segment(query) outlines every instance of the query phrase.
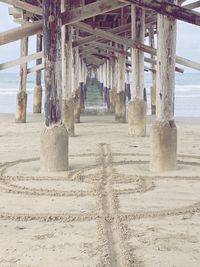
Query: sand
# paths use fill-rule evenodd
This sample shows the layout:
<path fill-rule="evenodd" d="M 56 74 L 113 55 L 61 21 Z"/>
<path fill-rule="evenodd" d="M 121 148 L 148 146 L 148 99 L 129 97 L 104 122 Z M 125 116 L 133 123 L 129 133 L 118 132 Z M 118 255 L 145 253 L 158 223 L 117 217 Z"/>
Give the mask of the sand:
<path fill-rule="evenodd" d="M 148 118 L 147 137 L 132 138 L 128 136 L 128 125 L 115 123 L 113 116 L 82 116 L 82 123 L 76 125 L 76 136 L 69 139 L 69 159 L 70 171 L 48 174 L 39 171 L 39 140 L 44 118 L 40 115 L 28 115 L 28 122 L 24 124 L 16 124 L 12 115 L 0 114 L 0 267 L 43 267 L 104 266 L 121 267 L 125 266 L 196 267 L 200 266 L 200 137 L 200 118 L 177 118 L 178 138 L 178 170 L 172 172 L 158 173 L 150 173 L 149 168 L 149 133 L 153 118 Z"/>

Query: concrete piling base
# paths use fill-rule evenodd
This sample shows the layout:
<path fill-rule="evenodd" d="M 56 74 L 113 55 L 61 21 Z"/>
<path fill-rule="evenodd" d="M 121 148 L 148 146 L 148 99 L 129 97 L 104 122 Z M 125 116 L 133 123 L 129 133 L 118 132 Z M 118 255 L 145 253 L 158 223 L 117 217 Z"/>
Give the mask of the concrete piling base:
<path fill-rule="evenodd" d="M 16 112 L 16 116 L 15 121 L 18 123 L 25 123 L 26 121 L 26 116 L 27 100 L 27 93 L 24 91 L 20 91 L 17 95 Z"/>
<path fill-rule="evenodd" d="M 110 113 L 115 113 L 116 98 L 116 90 L 115 89 L 111 89 L 109 92 L 110 105 L 109 110 Z"/>
<path fill-rule="evenodd" d="M 58 124 L 47 127 L 45 127 L 41 134 L 40 143 L 40 170 L 42 171 L 49 172 L 66 171 L 68 168 L 68 134 L 66 129 L 64 125 L 56 125 Z"/>
<path fill-rule="evenodd" d="M 125 92 L 122 91 L 122 92 L 116 94 L 115 111 L 115 121 L 121 123 L 125 123 L 126 121 L 126 109 L 125 96 Z"/>
<path fill-rule="evenodd" d="M 167 121 L 163 122 L 157 121 L 153 124 L 151 132 L 151 145 L 150 166 L 150 170 L 154 172 L 168 171 L 177 169 L 177 129 L 175 124 L 174 121 Z"/>
<path fill-rule="evenodd" d="M 33 113 L 41 113 L 42 105 L 42 87 L 40 85 L 36 85 L 34 88 L 33 103 Z"/>
<path fill-rule="evenodd" d="M 68 132 L 68 135 L 71 137 L 75 136 L 74 118 L 74 107 L 73 100 L 71 99 L 69 100 L 63 100 L 62 107 L 62 119 L 63 123 L 65 126 Z"/>
<path fill-rule="evenodd" d="M 147 106 L 146 102 L 142 99 L 136 99 L 130 102 L 129 101 L 128 110 L 128 132 L 130 136 L 143 137 L 146 135 L 146 120 Z"/>

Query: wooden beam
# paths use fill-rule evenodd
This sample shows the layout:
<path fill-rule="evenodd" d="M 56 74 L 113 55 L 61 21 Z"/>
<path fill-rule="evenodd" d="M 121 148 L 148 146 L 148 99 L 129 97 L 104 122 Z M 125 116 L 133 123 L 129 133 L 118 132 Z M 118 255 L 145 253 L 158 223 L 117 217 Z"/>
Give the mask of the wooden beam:
<path fill-rule="evenodd" d="M 157 50 L 154 48 L 152 48 L 149 46 L 142 44 L 139 43 L 134 40 L 131 40 L 124 37 L 119 36 L 115 34 L 96 28 L 94 28 L 89 25 L 82 22 L 80 22 L 76 24 L 73 26 L 78 27 L 94 35 L 107 39 L 126 46 L 132 48 L 136 48 L 141 50 L 147 53 L 155 55 L 157 54 Z M 176 63 L 180 64 L 193 69 L 200 70 L 200 63 L 196 62 L 177 56 L 176 57 Z"/>
<path fill-rule="evenodd" d="M 83 6 L 85 7 L 80 8 L 76 8 L 66 12 L 62 13 L 62 18 L 63 24 L 68 25 L 100 14 L 128 5 L 129 4 L 123 3 L 121 3 L 117 0 L 101 0 L 94 3 Z M 1 45 L 15 41 L 16 41 L 25 37 L 37 34 L 42 32 L 42 25 L 43 27 L 42 21 L 37 21 L 24 26 L 13 29 L 0 33 L 0 45 Z"/>
<path fill-rule="evenodd" d="M 42 15 L 42 8 L 39 7 L 25 2 L 18 0 L 0 0 L 0 2 L 1 2 L 12 5 L 16 7 L 24 10 L 37 15 Z"/>
<path fill-rule="evenodd" d="M 43 56 L 43 52 L 38 52 L 25 57 L 23 57 L 13 60 L 0 64 L 0 70 L 3 70 L 9 68 L 34 60 L 41 59 Z M 125 51 L 121 49 L 111 46 L 101 43 L 92 42 L 89 46 L 87 49 L 87 47 L 83 48 L 83 51 L 88 51 L 94 48 L 99 46 L 100 48 L 105 49 L 110 51 L 119 53 L 124 54 L 124 52 L 127 56 L 131 56 L 131 53 Z M 152 60 L 151 58 L 145 57 L 144 60 L 149 63 L 152 64 L 156 64 L 156 60 Z M 38 69 L 35 67 L 33 67 L 28 69 L 28 73 L 38 71 L 36 70 L 41 70 L 39 66 Z M 185 70 L 179 67 L 177 67 L 174 69 L 178 72 L 183 73 L 184 71 Z M 186 60 L 186 64 L 188 65 L 190 61 Z M 41 66 L 41 69 L 45 68 L 44 67 L 43 65 L 39 65 Z"/>
<path fill-rule="evenodd" d="M 189 9 L 195 9 L 200 7 L 200 1 L 196 1 L 196 2 L 185 5 L 182 7 Z"/>
<path fill-rule="evenodd" d="M 92 17 L 112 11 L 116 9 L 124 7 L 130 4 L 128 3 L 121 3 L 120 1 L 116 0 L 102 0 L 95 2 L 88 5 L 85 5 L 81 7 L 62 13 L 62 24 L 66 24 L 66 25 L 73 23 Z"/>
<path fill-rule="evenodd" d="M 41 64 L 37 65 L 36 65 L 33 67 L 28 68 L 27 70 L 27 74 L 29 74 L 35 72 L 40 71 L 44 69 L 44 63 Z"/>
<path fill-rule="evenodd" d="M 39 53 L 35 53 L 28 56 L 23 57 L 13 60 L 0 64 L 0 70 L 3 70 L 9 68 L 26 63 L 29 61 L 40 59 L 43 57 L 43 52 L 37 52 Z"/>
<path fill-rule="evenodd" d="M 98 41 L 102 39 L 97 36 L 93 35 L 88 37 L 82 38 L 82 40 L 78 40 L 74 42 L 73 43 L 73 47 L 75 47 L 89 43 L 93 42 L 94 41 Z M 112 33 L 116 33 L 118 34 L 127 30 L 130 30 L 131 29 L 131 25 L 130 23 L 128 24 L 117 27 L 113 29 L 109 29 L 108 32 Z"/>
<path fill-rule="evenodd" d="M 120 54 L 125 54 L 127 56 L 131 57 L 131 53 L 123 50 L 119 48 L 117 48 L 113 46 L 108 45 L 100 43 L 92 42 L 92 43 L 87 46 L 89 47 L 83 47 L 81 51 L 81 53 L 86 54 L 85 52 L 91 54 L 95 52 L 96 54 L 98 51 L 99 50 L 106 50 L 119 53 Z M 147 57 L 144 57 L 144 61 L 151 64 L 156 65 L 156 59 Z M 184 73 L 184 69 L 176 66 L 174 70 L 180 73 Z M 129 66 L 131 66 L 131 61 L 127 61 Z M 155 70 L 154 67 L 152 67 L 150 68 Z M 94 47 L 96 48 L 94 51 Z M 154 57 L 153 54 L 152 56 Z M 101 55 L 100 53 L 99 55 Z M 112 56 L 113 58 L 113 55 Z"/>
<path fill-rule="evenodd" d="M 135 4 L 141 7 L 148 8 L 153 10 L 163 15 L 170 16 L 176 19 L 180 20 L 193 24 L 200 26 L 200 13 L 188 9 L 174 4 L 168 2 L 164 2 L 161 0 L 119 0 L 119 1 L 124 3 Z"/>
<path fill-rule="evenodd" d="M 96 48 L 98 50 L 103 50 L 103 51 L 107 50 L 112 52 L 116 52 L 121 54 L 125 54 L 127 56 L 131 56 L 131 54 L 126 51 L 123 50 L 119 48 L 117 48 L 113 46 L 98 42 L 93 42 L 89 44 L 87 45 L 89 46 L 83 46 L 81 49 L 81 50 L 86 51 L 90 51 L 92 49 Z"/>
<path fill-rule="evenodd" d="M 2 45 L 19 40 L 25 37 L 37 34 L 42 32 L 42 25 L 43 25 L 42 21 L 36 21 L 32 23 L 27 23 L 27 24 L 20 27 L 17 27 L 13 29 L 3 32 L 0 33 L 0 45 Z"/>

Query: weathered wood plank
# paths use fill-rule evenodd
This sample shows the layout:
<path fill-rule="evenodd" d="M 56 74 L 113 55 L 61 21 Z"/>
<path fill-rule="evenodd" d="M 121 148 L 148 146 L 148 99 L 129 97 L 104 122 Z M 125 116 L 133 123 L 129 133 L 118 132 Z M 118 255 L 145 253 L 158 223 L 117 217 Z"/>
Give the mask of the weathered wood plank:
<path fill-rule="evenodd" d="M 44 63 L 43 63 L 39 65 L 36 65 L 27 69 L 27 74 L 34 73 L 32 72 L 40 71 L 44 69 Z"/>
<path fill-rule="evenodd" d="M 75 47 L 89 43 L 90 43 L 94 41 L 98 41 L 102 39 L 97 36 L 93 35 L 88 37 L 87 37 L 80 39 L 82 40 L 78 40 L 74 42 L 73 43 L 73 47 Z M 131 28 L 131 24 L 129 23 L 125 25 L 122 25 L 113 29 L 108 29 L 108 32 L 112 33 L 116 33 L 118 34 L 122 32 L 126 32 L 124 31 L 132 29 Z"/>
<path fill-rule="evenodd" d="M 88 5 L 85 5 L 81 7 L 73 9 L 69 11 L 64 11 L 66 12 L 62 13 L 62 23 L 67 25 L 72 23 L 73 20 L 73 23 L 83 20 L 87 18 L 93 17 L 104 13 L 107 12 L 113 11 L 113 10 L 127 6 L 128 5 L 130 4 L 125 3 L 121 3 L 117 0 L 102 0 L 95 2 Z"/>
<path fill-rule="evenodd" d="M 43 53 L 42 51 L 37 53 L 36 53 L 23 57 L 21 57 L 17 59 L 13 60 L 0 64 L 0 70 L 2 70 L 16 66 L 33 60 L 39 59 L 43 57 Z"/>
<path fill-rule="evenodd" d="M 195 9 L 200 7 L 200 1 L 196 1 L 196 2 L 185 5 L 182 7 L 189 9 Z"/>
<path fill-rule="evenodd" d="M 32 13 L 38 15 L 42 15 L 42 8 L 39 7 L 25 2 L 18 0 L 0 0 L 0 2 L 1 2 L 12 5 L 16 7 Z"/>
<path fill-rule="evenodd" d="M 81 8 L 83 9 L 77 8 L 76 8 L 70 11 L 64 12 L 62 15 L 63 23 L 67 25 L 89 18 L 95 15 L 101 14 L 127 5 L 126 3 L 121 3 L 117 0 L 101 0 L 99 1 L 85 6 Z M 0 33 L 0 45 L 6 44 L 7 43 L 16 41 L 23 38 L 24 37 L 29 36 L 43 32 L 42 31 L 42 25 L 43 27 L 42 21 L 35 21 L 37 22 L 33 22 L 28 25 L 9 30 L 4 32 Z"/>
<path fill-rule="evenodd" d="M 42 32 L 42 25 L 43 25 L 42 21 L 34 21 L 36 22 L 28 23 L 25 25 L 3 32 L 0 33 L 0 45 L 2 45 L 19 40 L 25 37 L 34 35 Z"/>
<path fill-rule="evenodd" d="M 200 13 L 195 11 L 190 10 L 186 8 L 168 2 L 164 2 L 161 0 L 118 0 L 123 3 L 135 4 L 141 7 L 148 8 L 153 10 L 160 14 L 167 15 L 165 16 L 170 16 L 176 19 L 180 20 L 193 24 L 200 26 Z"/>
<path fill-rule="evenodd" d="M 156 55 L 157 51 L 156 49 L 151 47 L 137 42 L 138 41 L 128 39 L 124 37 L 120 36 L 117 35 L 97 28 L 94 28 L 89 25 L 82 22 L 81 22 L 74 24 L 76 28 L 77 27 L 83 29 L 87 32 L 91 33 L 91 34 L 104 38 L 123 45 L 126 45 L 127 47 L 134 48 L 136 47 L 137 49 L 141 50 L 150 54 Z M 196 62 L 183 58 L 179 56 L 176 56 L 176 63 L 198 70 L 200 70 L 200 63 Z"/>

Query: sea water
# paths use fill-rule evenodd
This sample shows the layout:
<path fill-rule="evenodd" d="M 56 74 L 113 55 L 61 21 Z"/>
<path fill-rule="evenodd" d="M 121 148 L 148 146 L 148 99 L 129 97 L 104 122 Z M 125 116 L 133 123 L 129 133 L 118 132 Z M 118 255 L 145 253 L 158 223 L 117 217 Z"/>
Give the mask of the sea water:
<path fill-rule="evenodd" d="M 182 74 L 178 73 L 176 75 L 175 100 L 175 116 L 194 117 L 200 117 L 200 73 L 186 73 Z M 19 79 L 18 74 L 14 73 L 0 73 L 0 113 L 15 113 L 16 105 L 16 97 L 19 87 Z M 35 84 L 35 77 L 33 74 L 29 74 L 27 81 L 27 92 L 28 96 L 27 111 L 32 113 L 33 107 L 33 91 Z M 147 91 L 148 114 L 151 114 L 150 107 L 150 87 L 152 83 L 150 73 L 145 73 L 145 87 Z M 97 102 L 92 104 L 92 106 L 98 109 L 104 108 L 106 107 L 105 103 L 97 101 Z M 90 108 L 90 104 L 87 103 L 86 107 Z M 44 91 L 43 93 L 43 100 L 44 98 Z M 93 101 L 95 102 L 95 97 Z M 43 86 L 44 89 L 44 83 Z"/>

